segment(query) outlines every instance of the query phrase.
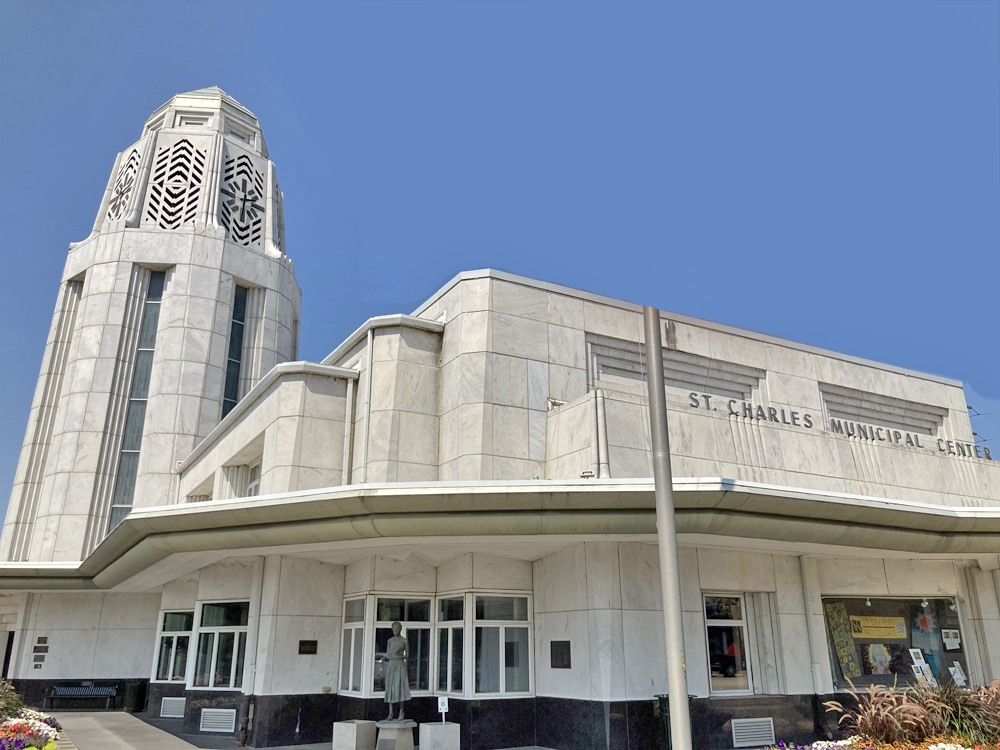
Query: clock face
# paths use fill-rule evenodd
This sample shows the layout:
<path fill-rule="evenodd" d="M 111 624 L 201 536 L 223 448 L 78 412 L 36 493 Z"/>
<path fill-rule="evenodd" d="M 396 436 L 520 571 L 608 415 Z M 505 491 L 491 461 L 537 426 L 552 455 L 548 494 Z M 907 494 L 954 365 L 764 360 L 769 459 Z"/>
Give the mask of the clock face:
<path fill-rule="evenodd" d="M 134 186 L 139 163 L 139 151 L 133 150 L 120 170 L 115 183 L 109 203 L 108 219 L 115 220 L 122 216 L 126 209 Z"/>
<path fill-rule="evenodd" d="M 255 169 L 251 160 L 245 154 L 226 160 L 222 187 L 220 192 L 223 197 L 220 208 L 222 221 L 232 241 L 245 246 L 260 243 L 264 216 L 263 187 L 263 175 Z"/>

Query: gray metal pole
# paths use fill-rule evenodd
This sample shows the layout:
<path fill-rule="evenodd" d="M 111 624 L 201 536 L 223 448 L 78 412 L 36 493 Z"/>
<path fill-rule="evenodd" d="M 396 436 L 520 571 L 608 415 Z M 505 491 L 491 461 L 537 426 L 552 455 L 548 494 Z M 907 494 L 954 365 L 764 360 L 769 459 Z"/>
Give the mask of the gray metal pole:
<path fill-rule="evenodd" d="M 660 572 L 662 595 L 668 683 L 670 727 L 672 750 L 691 750 L 692 745 L 685 665 L 679 567 L 667 421 L 666 403 L 659 310 L 646 306 L 644 310 L 644 322 L 649 398 Z"/>

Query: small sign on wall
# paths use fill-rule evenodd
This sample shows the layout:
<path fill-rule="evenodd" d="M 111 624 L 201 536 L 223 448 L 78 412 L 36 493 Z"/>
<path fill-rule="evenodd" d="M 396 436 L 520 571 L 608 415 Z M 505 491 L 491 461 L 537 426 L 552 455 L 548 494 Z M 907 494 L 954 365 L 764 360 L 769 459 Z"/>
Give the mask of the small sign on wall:
<path fill-rule="evenodd" d="M 318 641 L 314 640 L 299 640 L 298 653 L 301 655 L 316 655 L 318 652 Z"/>

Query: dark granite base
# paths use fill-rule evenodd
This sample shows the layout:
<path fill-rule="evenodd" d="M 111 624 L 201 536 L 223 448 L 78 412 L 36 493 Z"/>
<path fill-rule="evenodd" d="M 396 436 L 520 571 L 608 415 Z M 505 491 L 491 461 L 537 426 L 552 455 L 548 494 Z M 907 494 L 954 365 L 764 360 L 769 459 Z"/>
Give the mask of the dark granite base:
<path fill-rule="evenodd" d="M 49 704 L 49 699 L 45 697 L 52 687 L 60 685 L 78 686 L 85 682 L 94 686 L 117 686 L 118 690 L 110 705 L 110 710 L 132 709 L 137 708 L 142 711 L 145 707 L 145 686 L 148 681 L 130 678 L 118 679 L 90 679 L 84 680 L 62 679 L 16 679 L 12 681 L 18 693 L 22 695 L 25 705 L 40 709 L 44 706 L 46 710 L 70 711 L 74 710 L 87 711 L 106 710 L 107 698 L 55 698 L 53 707 Z M 139 706 L 129 705 L 126 699 L 131 696 L 138 696 Z"/>
<path fill-rule="evenodd" d="M 334 721 L 352 719 L 383 720 L 388 708 L 381 699 L 363 699 L 335 694 L 248 696 L 226 691 L 186 691 L 181 684 L 149 683 L 144 719 L 203 748 L 230 748 L 239 738 L 241 722 L 254 713 L 245 742 L 257 748 L 330 742 Z M 461 724 L 461 750 L 482 750 L 535 745 L 562 750 L 663 750 L 666 746 L 658 702 L 654 700 L 607 702 L 538 697 L 472 701 L 451 698 L 447 720 Z M 776 739 L 800 745 L 822 738 L 839 736 L 835 715 L 826 713 L 821 702 L 842 697 L 806 695 L 695 699 L 691 701 L 693 745 L 703 750 L 725 750 L 732 747 L 731 718 L 773 717 Z M 230 735 L 198 732 L 201 708 L 235 708 L 237 712 L 236 731 Z M 417 697 L 406 703 L 406 716 L 420 723 L 440 720 L 436 696 Z M 15 683 L 30 705 L 40 706 L 46 690 L 57 684 L 73 684 L 73 680 L 19 680 Z M 161 699 L 165 697 L 187 697 L 185 719 L 159 719 Z M 123 708 L 128 680 L 94 680 L 96 685 L 119 684 L 117 709 Z M 102 701 L 69 701 L 74 705 L 56 708 L 103 709 Z"/>

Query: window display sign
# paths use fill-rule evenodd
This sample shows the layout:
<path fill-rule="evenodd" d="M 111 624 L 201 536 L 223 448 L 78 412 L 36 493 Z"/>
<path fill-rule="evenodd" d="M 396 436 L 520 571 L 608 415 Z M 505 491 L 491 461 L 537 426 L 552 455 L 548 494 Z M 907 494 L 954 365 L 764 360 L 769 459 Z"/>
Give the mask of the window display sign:
<path fill-rule="evenodd" d="M 852 635 L 857 638 L 888 640 L 905 640 L 907 636 L 905 619 L 900 617 L 852 616 L 850 618 Z"/>

